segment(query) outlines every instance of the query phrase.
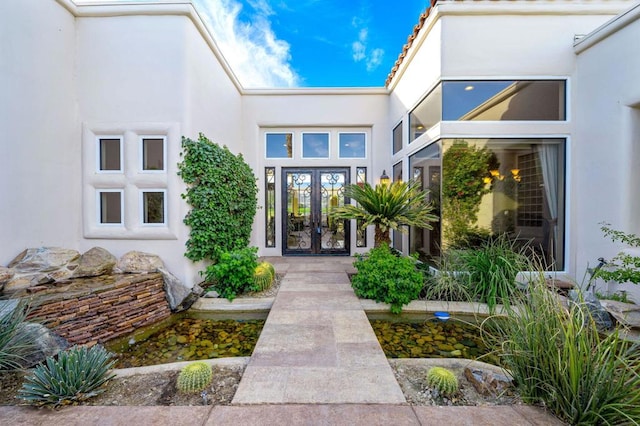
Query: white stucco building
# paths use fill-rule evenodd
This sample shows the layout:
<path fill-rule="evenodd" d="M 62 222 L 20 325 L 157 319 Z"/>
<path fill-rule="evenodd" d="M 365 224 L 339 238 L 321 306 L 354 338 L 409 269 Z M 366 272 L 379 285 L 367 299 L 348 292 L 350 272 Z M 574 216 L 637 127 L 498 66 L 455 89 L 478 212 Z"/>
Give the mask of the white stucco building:
<path fill-rule="evenodd" d="M 358 233 L 355 226 L 330 220 L 330 207 L 344 202 L 340 189 L 345 183 L 377 182 L 384 170 L 394 179 L 417 178 L 430 188 L 442 219 L 432 232 L 414 229 L 407 235 L 394 234 L 394 247 L 431 259 L 462 237 L 472 239 L 487 233 L 507 233 L 516 239 L 531 240 L 549 269 L 581 280 L 588 263 L 615 255 L 621 247 L 603 238 L 599 223 L 605 221 L 626 232 L 640 233 L 640 53 L 640 6 L 636 0 L 438 1 L 422 15 L 384 87 L 349 89 L 246 89 L 240 84 L 190 2 L 84 4 L 70 0 L 8 0 L 0 3 L 0 125 L 3 146 L 0 158 L 0 264 L 5 264 L 26 247 L 61 246 L 83 251 L 99 245 L 118 255 L 134 249 L 158 253 L 173 273 L 189 284 L 198 281 L 201 267 L 183 257 L 189 229 L 181 223 L 189 208 L 180 196 L 185 187 L 177 174 L 181 136 L 196 138 L 199 132 L 243 155 L 258 177 L 259 205 L 251 240 L 263 256 L 363 253 L 373 245 L 373 230 Z"/>

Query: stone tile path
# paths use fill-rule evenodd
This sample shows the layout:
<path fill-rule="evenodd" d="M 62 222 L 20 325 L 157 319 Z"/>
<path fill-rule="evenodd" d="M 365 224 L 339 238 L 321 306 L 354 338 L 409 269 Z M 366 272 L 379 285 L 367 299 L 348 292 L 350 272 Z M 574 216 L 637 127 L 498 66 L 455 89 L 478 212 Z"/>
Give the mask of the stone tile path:
<path fill-rule="evenodd" d="M 299 263 L 290 264 L 258 342 L 233 400 L 233 404 L 286 403 L 361 403 L 393 404 L 406 403 L 405 399 L 365 314 L 350 285 L 347 273 L 352 260 L 333 259 L 328 260 L 300 259 Z"/>

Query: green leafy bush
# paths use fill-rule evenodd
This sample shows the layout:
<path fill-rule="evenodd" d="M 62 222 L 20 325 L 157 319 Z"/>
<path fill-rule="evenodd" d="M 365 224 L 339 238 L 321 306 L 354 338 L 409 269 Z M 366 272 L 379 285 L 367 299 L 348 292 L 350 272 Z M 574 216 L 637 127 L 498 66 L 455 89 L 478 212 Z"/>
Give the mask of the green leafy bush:
<path fill-rule="evenodd" d="M 57 360 L 52 357 L 48 357 L 43 364 L 39 364 L 35 369 L 32 375 L 28 376 L 17 396 L 32 405 L 46 405 L 55 407 L 73 402 L 86 400 L 103 392 L 102 386 L 115 375 L 108 373 L 115 361 L 111 360 L 112 355 L 99 345 L 90 348 L 74 346 L 68 350 L 59 353 Z"/>
<path fill-rule="evenodd" d="M 396 314 L 401 312 L 402 306 L 417 298 L 423 286 L 422 274 L 416 269 L 414 259 L 406 257 L 398 257 L 392 254 L 388 246 L 384 245 L 371 249 L 366 257 L 360 256 L 354 264 L 358 272 L 352 279 L 352 285 L 357 296 L 390 304 L 391 312 Z"/>
<path fill-rule="evenodd" d="M 258 265 L 257 258 L 257 248 L 253 247 L 248 247 L 229 252 L 223 252 L 218 255 L 218 263 L 208 266 L 206 270 L 205 277 L 206 281 L 213 284 L 213 286 L 220 296 L 224 297 L 231 301 L 239 294 L 250 291 L 257 291 L 258 289 L 255 283 L 254 274 Z"/>
<path fill-rule="evenodd" d="M 30 311 L 30 309 L 26 302 L 20 301 L 12 310 L 8 306 L 0 312 L 0 371 L 22 368 L 24 359 L 36 350 L 33 340 L 33 336 L 29 334 L 23 325 Z"/>
<path fill-rule="evenodd" d="M 256 178 L 251 168 L 244 160 L 241 154 L 235 155 L 229 151 L 227 147 L 221 147 L 209 140 L 201 133 L 197 141 L 182 137 L 182 162 L 178 163 L 179 174 L 187 185 L 187 192 L 181 195 L 192 207 L 183 222 L 192 229 L 187 244 L 186 258 L 196 261 L 206 259 L 216 260 L 217 254 L 247 247 L 257 207 L 257 191 Z"/>
<path fill-rule="evenodd" d="M 542 403 L 563 420 L 573 425 L 628 424 L 637 424 L 640 416 L 640 349 L 637 344 L 623 341 L 616 329 L 612 334 L 600 335 L 585 303 L 572 303 L 568 309 L 561 305 L 556 295 L 548 290 L 542 272 L 539 278 L 529 285 L 529 294 L 521 300 L 516 309 L 509 309 L 507 320 L 494 322 L 497 341 L 502 347 L 504 365 L 511 373 L 525 402 Z"/>
<path fill-rule="evenodd" d="M 640 284 L 640 257 L 621 252 L 616 255 L 607 265 L 596 272 L 594 278 L 600 278 L 609 281 L 614 281 L 620 283 L 631 282 L 635 284 Z M 614 242 L 619 241 L 632 247 L 640 247 L 640 238 L 634 234 L 625 233 L 611 228 L 609 224 L 603 223 L 601 229 L 604 233 L 604 235 L 610 237 Z"/>
<path fill-rule="evenodd" d="M 197 361 L 189 364 L 182 369 L 178 376 L 176 384 L 178 390 L 185 393 L 196 393 L 202 391 L 212 382 L 213 376 L 213 372 L 211 366 L 206 363 L 201 361 Z"/>
<path fill-rule="evenodd" d="M 529 269 L 527 258 L 520 251 L 516 249 L 506 236 L 501 236 L 491 239 L 478 248 L 458 251 L 461 263 L 461 269 L 467 276 L 470 292 L 477 301 L 488 304 L 489 312 L 493 312 L 497 304 L 503 304 L 508 305 L 518 290 L 516 279 L 518 273 Z"/>

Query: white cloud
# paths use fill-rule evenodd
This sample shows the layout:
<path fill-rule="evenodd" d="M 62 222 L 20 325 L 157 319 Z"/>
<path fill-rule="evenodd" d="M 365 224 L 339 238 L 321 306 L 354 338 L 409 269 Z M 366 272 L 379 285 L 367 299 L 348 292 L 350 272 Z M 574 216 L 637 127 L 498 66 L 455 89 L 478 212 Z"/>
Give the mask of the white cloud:
<path fill-rule="evenodd" d="M 269 87 L 292 87 L 298 85 L 300 79 L 290 65 L 290 47 L 288 43 L 277 38 L 272 28 L 269 18 L 274 13 L 266 0 L 255 0 L 250 3 L 256 9 L 256 14 L 250 17 L 250 21 L 243 21 L 238 17 L 243 6 L 234 0 L 195 0 L 198 12 L 209 29 L 218 46 L 243 86 L 248 88 Z"/>
<path fill-rule="evenodd" d="M 366 62 L 367 70 L 370 72 L 376 69 L 382 62 L 384 55 L 384 50 L 380 48 L 376 48 L 372 50 L 372 51 Z"/>
<path fill-rule="evenodd" d="M 369 31 L 367 27 L 361 27 L 365 24 L 364 20 L 358 17 L 354 17 L 352 20 L 352 26 L 359 30 L 358 33 L 358 39 L 352 43 L 352 57 L 355 62 L 365 61 L 367 71 L 371 72 L 377 68 L 382 62 L 384 55 L 384 50 L 381 48 L 374 48 L 370 50 L 368 48 L 368 37 Z"/>

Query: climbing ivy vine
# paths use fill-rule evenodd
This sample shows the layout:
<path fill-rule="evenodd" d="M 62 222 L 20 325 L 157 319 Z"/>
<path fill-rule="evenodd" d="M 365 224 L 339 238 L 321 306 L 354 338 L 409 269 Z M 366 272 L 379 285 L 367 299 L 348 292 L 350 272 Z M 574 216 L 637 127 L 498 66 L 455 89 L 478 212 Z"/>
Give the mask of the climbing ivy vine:
<path fill-rule="evenodd" d="M 181 161 L 178 165 L 179 174 L 187 186 L 186 192 L 180 195 L 190 204 L 191 209 L 184 219 L 184 223 L 191 228 L 190 236 L 186 244 L 187 249 L 185 256 L 194 261 L 206 259 L 216 261 L 219 253 L 231 251 L 247 247 L 257 207 L 257 191 L 256 178 L 251 168 L 244 160 L 241 154 L 235 155 L 225 146 L 221 147 L 208 139 L 200 132 L 198 140 L 182 137 Z"/>

